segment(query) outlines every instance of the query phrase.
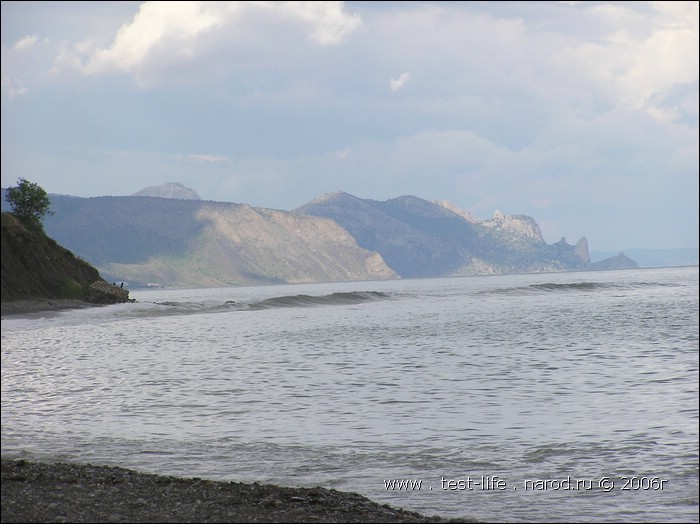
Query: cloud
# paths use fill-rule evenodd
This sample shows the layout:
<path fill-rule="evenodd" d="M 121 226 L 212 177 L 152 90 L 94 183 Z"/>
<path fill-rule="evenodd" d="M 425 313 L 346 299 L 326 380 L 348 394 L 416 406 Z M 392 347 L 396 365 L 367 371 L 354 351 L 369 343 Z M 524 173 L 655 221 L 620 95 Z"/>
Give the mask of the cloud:
<path fill-rule="evenodd" d="M 218 164 L 228 162 L 230 161 L 230 158 L 226 156 L 222 156 L 201 154 L 188 154 L 185 158 L 212 164 Z M 184 158 L 179 156 L 178 158 Z"/>
<path fill-rule="evenodd" d="M 697 231 L 698 105 L 698 2 L 354 2 L 217 2 L 75 3 L 3 2 L 2 101 L 30 94 L 33 104 L 9 103 L 4 107 L 3 172 L 34 177 L 33 160 L 55 151 L 56 158 L 42 164 L 47 179 L 59 172 L 68 184 L 74 160 L 58 162 L 69 148 L 81 159 L 92 148 L 143 152 L 154 156 L 116 157 L 102 183 L 106 188 L 126 172 L 141 186 L 159 168 L 159 179 L 171 179 L 173 170 L 205 197 L 200 184 L 210 184 L 209 198 L 237 200 L 286 209 L 338 188 L 366 197 L 382 199 L 408 193 L 430 198 L 454 200 L 459 206 L 489 217 L 496 207 L 506 212 L 540 212 L 557 237 L 576 237 L 561 225 L 600 221 L 599 235 L 610 235 L 609 246 L 615 243 L 604 222 L 631 215 L 641 222 L 630 227 L 626 239 L 662 225 L 674 228 L 667 217 L 684 214 Z M 102 168 L 86 162 L 82 170 L 86 179 Z M 219 180 L 230 176 L 236 192 L 229 195 Z M 582 226 L 580 233 L 596 238 L 596 232 Z M 408 87 L 411 97 L 397 94 Z"/>
<path fill-rule="evenodd" d="M 293 17 L 298 16 L 310 23 L 312 28 L 310 36 L 313 40 L 322 45 L 336 45 L 341 43 L 345 38 L 359 27 L 362 22 L 358 14 L 350 15 L 343 11 L 343 2 L 319 1 L 312 2 L 304 1 L 296 1 L 292 2 L 283 2 L 280 7 Z"/>
<path fill-rule="evenodd" d="M 124 73 L 132 75 L 138 85 L 143 87 L 157 85 L 164 77 L 172 79 L 179 74 L 181 80 L 191 80 L 191 68 L 202 68 L 202 62 L 206 63 L 211 71 L 223 71 L 240 56 L 254 56 L 277 46 L 297 45 L 297 33 L 305 34 L 307 41 L 322 47 L 339 45 L 361 25 L 360 16 L 346 13 L 341 2 L 176 2 L 144 2 L 132 21 L 120 27 L 111 45 L 94 50 L 88 54 L 74 47 L 67 48 L 57 60 L 53 70 L 60 72 L 64 66 L 75 69 L 76 63 L 80 72 L 89 75 Z"/>
<path fill-rule="evenodd" d="M 142 64 L 147 61 L 149 55 L 158 52 L 160 47 L 165 47 L 175 55 L 186 55 L 192 52 L 192 45 L 201 34 L 220 25 L 229 13 L 235 12 L 235 5 L 215 3 L 185 2 L 147 2 L 142 5 L 131 23 L 121 27 L 111 48 L 96 50 L 85 67 L 85 72 L 93 74 L 115 71 L 133 72 Z"/>
<path fill-rule="evenodd" d="M 392 92 L 396 92 L 403 88 L 406 84 L 411 78 L 411 75 L 407 72 L 402 72 L 396 79 L 392 78 L 390 81 L 390 88 Z"/>
<path fill-rule="evenodd" d="M 9 99 L 19 96 L 24 95 L 28 93 L 28 89 L 26 85 L 22 80 L 17 78 L 3 77 L 1 81 L 1 85 L 3 89 L 6 93 Z"/>
<path fill-rule="evenodd" d="M 4 93 L 11 99 L 29 93 L 32 79 L 39 77 L 43 74 L 49 42 L 47 38 L 41 39 L 36 35 L 28 35 L 19 39 L 10 47 L 2 46 L 2 74 L 1 86 Z"/>
<path fill-rule="evenodd" d="M 30 36 L 26 36 L 18 41 L 16 43 L 13 47 L 14 50 L 21 51 L 30 48 L 35 45 L 39 38 L 35 35 Z"/>
<path fill-rule="evenodd" d="M 610 103 L 647 111 L 653 117 L 666 121 L 677 117 L 677 113 L 658 106 L 653 102 L 661 93 L 678 85 L 691 83 L 698 80 L 698 2 L 650 2 L 644 3 L 582 5 L 583 14 L 590 20 L 606 30 L 594 39 L 587 36 L 573 38 L 557 53 L 553 54 L 555 69 L 561 73 L 566 72 L 571 81 L 607 99 Z M 586 33 L 591 34 L 593 30 L 589 28 Z"/>

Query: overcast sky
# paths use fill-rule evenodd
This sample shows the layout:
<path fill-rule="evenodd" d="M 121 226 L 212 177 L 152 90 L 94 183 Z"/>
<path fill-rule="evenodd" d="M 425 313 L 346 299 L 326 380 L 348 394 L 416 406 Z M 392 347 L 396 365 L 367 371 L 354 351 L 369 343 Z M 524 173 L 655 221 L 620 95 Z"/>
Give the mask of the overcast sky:
<path fill-rule="evenodd" d="M 40 185 L 49 192 L 81 196 L 124 195 L 167 182 L 182 182 L 205 199 L 291 210 L 327 192 L 342 190 L 360 197 L 381 200 L 409 194 L 432 200 L 448 200 L 484 220 L 496 211 L 533 216 L 550 244 L 565 236 L 571 244 L 585 234 L 591 250 L 698 247 L 698 2 L 2 2 L 2 187 L 14 186 L 20 176 Z"/>

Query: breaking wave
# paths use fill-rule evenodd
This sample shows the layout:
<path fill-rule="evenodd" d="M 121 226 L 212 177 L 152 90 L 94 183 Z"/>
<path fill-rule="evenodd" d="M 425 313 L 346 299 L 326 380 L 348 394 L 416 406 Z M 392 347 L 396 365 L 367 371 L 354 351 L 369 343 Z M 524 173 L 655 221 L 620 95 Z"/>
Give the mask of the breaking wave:
<path fill-rule="evenodd" d="M 235 311 L 252 311 L 282 308 L 300 308 L 339 305 L 349 305 L 381 300 L 388 300 L 392 298 L 392 294 L 378 291 L 355 291 L 353 292 L 335 292 L 330 294 L 317 296 L 300 294 L 267 298 L 259 301 L 248 302 L 231 300 L 221 303 L 179 302 L 168 301 L 153 303 L 159 306 L 166 306 L 173 309 L 169 313 L 178 314 Z"/>
<path fill-rule="evenodd" d="M 642 289 L 650 287 L 673 287 L 677 285 L 673 284 L 648 282 L 617 283 L 607 282 L 593 282 L 581 281 L 583 282 L 561 283 L 553 283 L 553 282 L 533 284 L 526 286 L 512 287 L 487 290 L 480 293 L 487 294 L 525 294 L 542 293 L 565 292 L 594 292 L 602 290 L 627 290 Z"/>
<path fill-rule="evenodd" d="M 544 291 L 548 292 L 555 291 L 594 291 L 600 289 L 607 289 L 612 287 L 616 287 L 616 285 L 602 282 L 577 282 L 573 283 L 547 283 L 535 284 L 528 286 L 528 289 L 536 291 Z"/>
<path fill-rule="evenodd" d="M 305 295 L 282 296 L 266 299 L 249 305 L 249 309 L 267 309 L 289 307 L 309 307 L 329 305 L 347 305 L 377 300 L 389 299 L 390 295 L 386 293 L 374 291 L 365 291 L 363 292 L 337 292 L 326 295 L 317 296 Z"/>
<path fill-rule="evenodd" d="M 378 301 L 409 299 L 421 301 L 426 300 L 432 301 L 443 297 L 449 301 L 454 296 L 449 288 L 439 292 L 419 290 L 392 292 L 374 290 L 339 292 L 318 295 L 306 294 L 281 295 L 267 298 L 235 297 L 229 299 L 225 294 L 218 300 L 166 301 L 140 302 L 140 307 L 124 309 L 120 314 L 142 316 L 162 316 L 217 313 L 270 310 L 293 308 L 314 308 L 330 306 L 349 306 Z M 544 282 L 515 286 L 506 286 L 488 289 L 470 289 L 461 291 L 456 294 L 477 298 L 489 296 L 530 296 L 534 295 L 592 293 L 602 292 L 615 294 L 649 290 L 661 287 L 675 287 L 676 284 L 660 282 L 638 281 L 632 282 L 586 281 L 572 282 Z"/>

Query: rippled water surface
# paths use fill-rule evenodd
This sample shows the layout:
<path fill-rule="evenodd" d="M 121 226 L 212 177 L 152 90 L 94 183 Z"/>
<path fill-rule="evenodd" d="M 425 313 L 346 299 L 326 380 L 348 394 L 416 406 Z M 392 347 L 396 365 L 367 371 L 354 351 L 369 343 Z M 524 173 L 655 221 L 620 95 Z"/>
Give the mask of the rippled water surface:
<path fill-rule="evenodd" d="M 132 291 L 133 304 L 2 319 L 2 455 L 48 460 L 70 460 L 116 465 L 165 474 L 299 486 L 317 485 L 360 493 L 377 501 L 433 515 L 516 521 L 667 522 L 698 521 L 698 267 L 684 268 L 264 287 Z M 391 480 L 412 480 L 411 485 L 386 489 Z"/>

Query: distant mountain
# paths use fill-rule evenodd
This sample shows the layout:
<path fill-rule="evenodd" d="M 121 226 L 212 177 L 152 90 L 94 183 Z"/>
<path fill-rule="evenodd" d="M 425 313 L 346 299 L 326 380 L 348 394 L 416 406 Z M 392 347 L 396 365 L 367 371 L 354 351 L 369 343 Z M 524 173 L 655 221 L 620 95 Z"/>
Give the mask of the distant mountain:
<path fill-rule="evenodd" d="M 44 218 L 44 228 L 51 237 L 93 265 L 110 281 L 128 283 L 129 287 L 156 285 L 172 287 L 366 280 L 597 269 L 612 267 L 635 267 L 635 262 L 625 257 L 614 257 L 609 261 L 591 265 L 586 237 L 571 246 L 564 239 L 551 245 L 546 243 L 536 222 L 530 217 L 496 212 L 491 219 L 481 220 L 447 202 L 432 202 L 413 196 L 403 196 L 385 201 L 362 199 L 342 192 L 325 195 L 294 211 L 283 211 L 252 207 L 245 204 L 204 201 L 191 198 L 140 196 L 112 196 L 85 198 L 50 194 L 52 214 Z M 190 194 L 181 184 L 168 184 L 154 188 L 159 195 Z M 9 207 L 3 199 L 3 210 Z"/>
<path fill-rule="evenodd" d="M 685 266 L 698 265 L 699 261 L 699 250 L 696 248 L 686 248 L 684 249 L 628 249 L 624 251 L 638 263 L 640 267 L 664 267 Z M 590 253 L 593 260 L 601 260 L 612 256 L 616 253 L 607 251 L 597 251 Z"/>
<path fill-rule="evenodd" d="M 108 280 L 128 283 L 132 288 L 141 285 L 182 286 L 224 286 L 229 285 L 389 279 L 397 277 L 378 254 L 360 248 L 352 237 L 332 220 L 281 211 L 257 208 L 242 204 L 136 196 L 80 198 L 49 194 L 54 214 L 44 218 L 44 228 L 53 238 L 96 267 Z"/>
<path fill-rule="evenodd" d="M 187 187 L 180 183 L 167 183 L 160 185 L 147 187 L 133 194 L 132 196 L 142 196 L 189 200 L 200 200 L 199 196 L 195 190 Z"/>
<path fill-rule="evenodd" d="M 604 260 L 596 262 L 590 264 L 590 269 L 599 270 L 626 269 L 637 268 L 639 267 L 636 261 L 628 257 L 623 253 L 619 253 L 618 255 L 604 259 Z"/>
<path fill-rule="evenodd" d="M 298 213 L 333 219 L 357 239 L 358 245 L 381 254 L 388 265 L 403 277 L 421 277 L 595 269 L 590 263 L 587 240 L 583 236 L 576 245 L 569 245 L 563 237 L 560 242 L 549 245 L 544 241 L 539 226 L 532 218 L 522 215 L 509 215 L 496 211 L 492 219 L 483 221 L 447 202 L 430 202 L 414 196 L 403 196 L 385 201 L 361 199 L 342 191 L 325 195 L 295 210 Z M 627 267 L 635 267 L 634 261 L 629 260 Z M 621 266 L 625 266 L 625 260 L 618 260 Z"/>

